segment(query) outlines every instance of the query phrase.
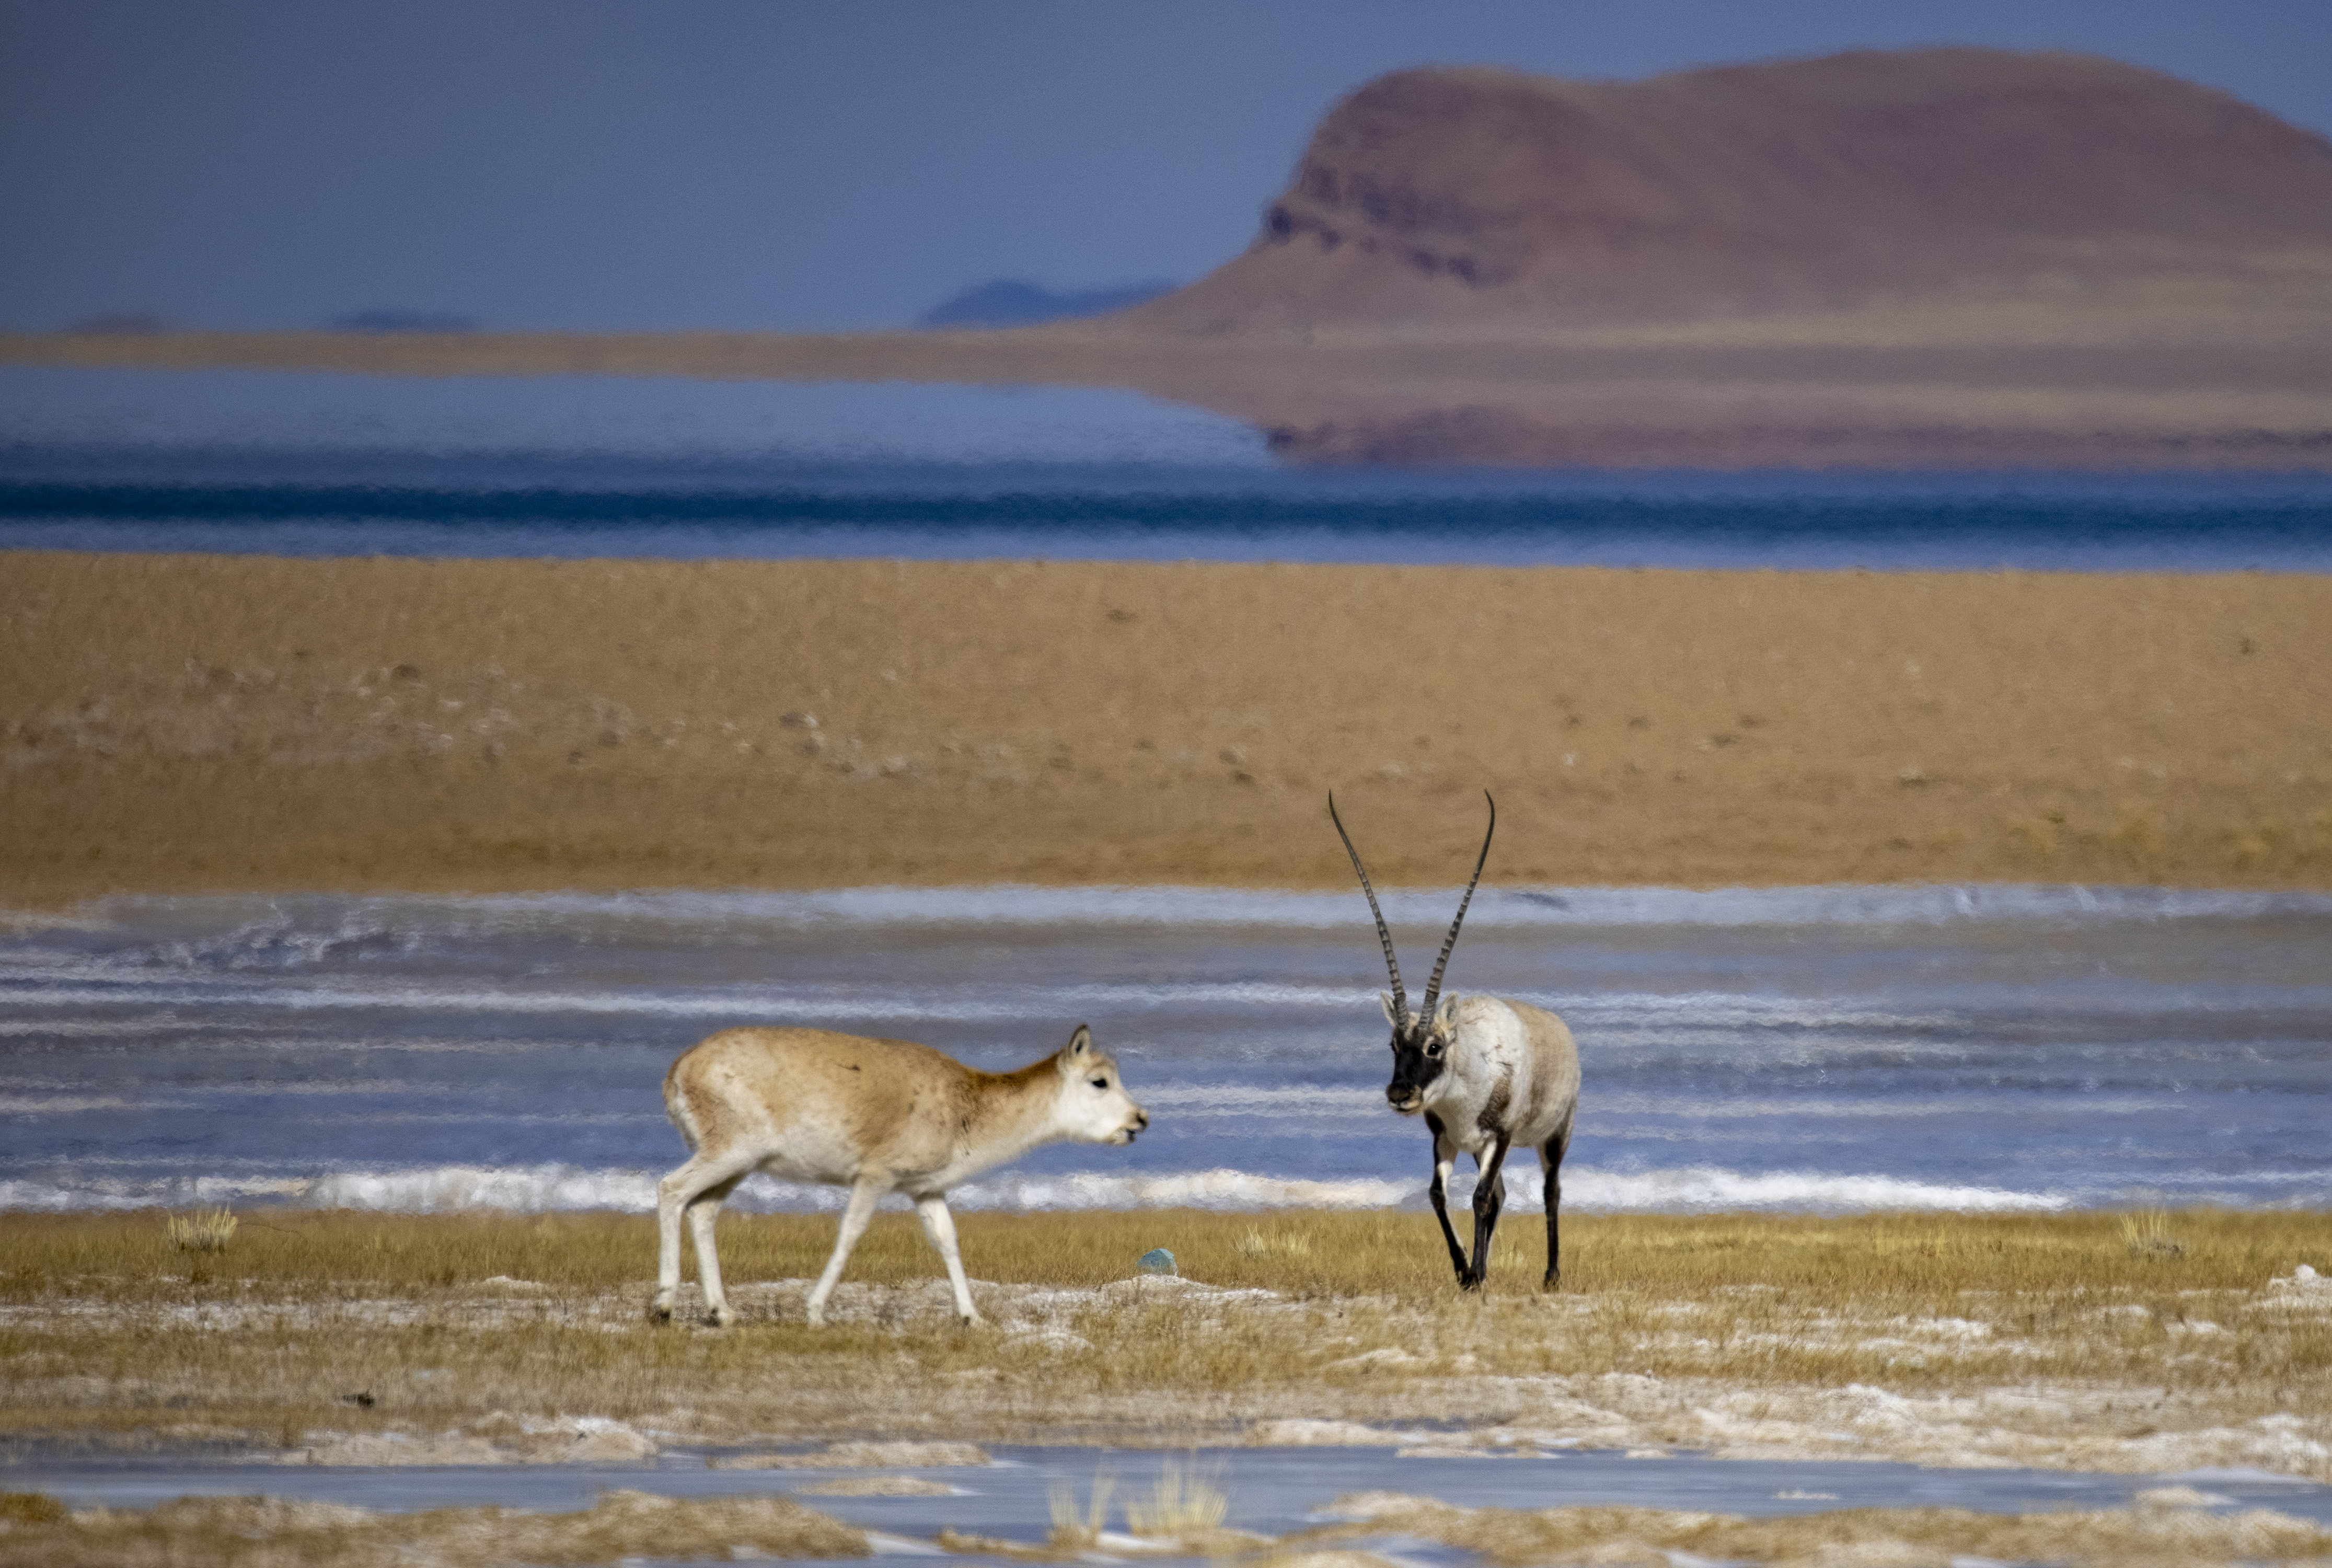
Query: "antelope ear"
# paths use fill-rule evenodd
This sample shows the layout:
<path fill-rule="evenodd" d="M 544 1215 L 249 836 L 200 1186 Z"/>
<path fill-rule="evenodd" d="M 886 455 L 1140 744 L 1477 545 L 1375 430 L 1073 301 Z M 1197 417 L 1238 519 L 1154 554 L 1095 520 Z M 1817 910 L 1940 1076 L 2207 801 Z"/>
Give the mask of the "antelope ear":
<path fill-rule="evenodd" d="M 1460 998 L 1455 995 L 1441 998 L 1437 1011 L 1437 1024 L 1445 1034 L 1455 1030 L 1457 1024 L 1457 1014 Z"/>
<path fill-rule="evenodd" d="M 1379 996 L 1381 1009 L 1389 1024 L 1398 1028 L 1401 1022 L 1391 994 L 1386 991 L 1380 991 Z"/>
<path fill-rule="evenodd" d="M 1089 1027 L 1081 1023 L 1073 1033 L 1068 1042 L 1056 1056 L 1064 1073 L 1081 1071 L 1094 1053 Z"/>

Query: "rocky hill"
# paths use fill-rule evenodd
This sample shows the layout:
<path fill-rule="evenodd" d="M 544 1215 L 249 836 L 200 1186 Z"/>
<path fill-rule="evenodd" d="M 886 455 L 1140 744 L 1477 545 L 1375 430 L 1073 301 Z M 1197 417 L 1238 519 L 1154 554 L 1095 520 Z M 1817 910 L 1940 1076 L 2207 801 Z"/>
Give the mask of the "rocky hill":
<path fill-rule="evenodd" d="M 161 333 L 134 330 L 0 338 L 0 363 L 343 369 L 370 374 L 616 374 L 1124 387 L 1247 421 L 1290 463 L 1711 467 L 2332 469 L 2332 143 L 2216 91 L 2091 56 L 1938 49 L 1733 66 L 1623 83 L 1563 81 L 1486 68 L 1407 70 L 1370 83 L 1333 108 L 1248 249 L 1193 285 L 1097 320 L 879 334 Z"/>
<path fill-rule="evenodd" d="M 2089 56 L 1951 47 L 1728 66 L 1625 82 L 1563 81 L 1493 68 L 1404 70 L 1369 83 L 1332 109 L 1248 250 L 1197 283 L 1126 314 L 1133 326 L 1207 331 L 1335 324 L 1438 324 L 1524 317 L 1556 323 L 1703 315 L 1844 304 L 1872 292 L 2049 272 L 2078 281 L 2132 273 L 2275 267 L 2278 253 L 2332 245 L 2332 142 L 2219 92 L 2150 71 Z"/>

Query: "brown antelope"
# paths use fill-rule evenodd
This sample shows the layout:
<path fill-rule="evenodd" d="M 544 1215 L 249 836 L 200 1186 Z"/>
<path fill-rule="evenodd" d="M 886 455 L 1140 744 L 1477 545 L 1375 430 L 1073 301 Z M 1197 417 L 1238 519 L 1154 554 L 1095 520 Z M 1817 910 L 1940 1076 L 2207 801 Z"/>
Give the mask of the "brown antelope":
<path fill-rule="evenodd" d="M 1380 998 L 1392 1033 L 1393 1070 L 1385 1094 L 1400 1114 L 1422 1114 L 1433 1139 L 1434 1170 L 1429 1193 L 1461 1289 L 1478 1290 L 1487 1276 L 1492 1239 L 1505 1198 L 1504 1163 L 1511 1145 L 1520 1143 L 1537 1151 L 1544 1173 L 1547 1255 L 1544 1288 L 1559 1286 L 1559 1168 L 1570 1143 L 1581 1076 L 1573 1037 L 1560 1018 L 1527 1004 L 1482 996 L 1453 997 L 1437 1002 L 1444 972 L 1486 858 L 1496 822 L 1495 801 L 1486 793 L 1491 817 L 1480 856 L 1442 947 L 1419 1012 L 1410 1014 L 1390 933 L 1363 865 L 1329 798 L 1330 813 L 1367 897 L 1391 976 L 1391 990 Z M 1474 1245 L 1470 1261 L 1449 1220 L 1445 1188 L 1459 1152 L 1472 1154 L 1480 1171 L 1474 1193 Z"/>
<path fill-rule="evenodd" d="M 718 1032 L 681 1056 L 667 1073 L 664 1090 L 668 1114 L 693 1150 L 693 1157 L 659 1183 L 659 1283 L 651 1315 L 669 1320 L 679 1282 L 682 1219 L 689 1222 L 707 1312 L 715 1326 L 734 1321 L 722 1288 L 712 1227 L 720 1205 L 746 1177 L 758 1170 L 784 1180 L 846 1185 L 851 1189 L 833 1253 L 808 1300 L 808 1321 L 817 1326 L 850 1254 L 882 1197 L 898 1190 L 913 1199 L 927 1238 L 944 1261 L 959 1315 L 966 1324 L 978 1323 L 944 1195 L 948 1186 L 1062 1139 L 1129 1145 L 1150 1119 L 1124 1091 L 1113 1061 L 1093 1045 L 1088 1028 L 1080 1024 L 1060 1052 L 1008 1074 L 977 1072 L 923 1045 L 802 1028 L 744 1028 Z"/>

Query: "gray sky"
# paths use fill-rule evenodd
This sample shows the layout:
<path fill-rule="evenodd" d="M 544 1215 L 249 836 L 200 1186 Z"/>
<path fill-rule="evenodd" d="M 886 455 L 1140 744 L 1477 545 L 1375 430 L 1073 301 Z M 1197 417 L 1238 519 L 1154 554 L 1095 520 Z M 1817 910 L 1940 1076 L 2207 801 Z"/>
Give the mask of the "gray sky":
<path fill-rule="evenodd" d="M 341 311 L 381 308 L 450 312 L 519 329 L 836 329 L 899 325 L 966 284 L 1003 276 L 1068 288 L 1196 276 L 1243 247 L 1326 106 L 1380 72 L 1424 62 L 1496 62 L 1567 76 L 1632 77 L 1699 64 L 1857 47 L 1958 43 L 2098 52 L 2218 86 L 2317 131 L 2332 130 L 2332 5 L 2321 0 L 1629 0 L 1419 4 L 1412 0 L 1174 0 L 1170 4 L 851 0 L 743 5 L 397 0 L 396 4 L 0 2 L 0 328 L 47 330 L 99 312 L 151 311 L 179 325 L 252 329 L 311 326 Z"/>

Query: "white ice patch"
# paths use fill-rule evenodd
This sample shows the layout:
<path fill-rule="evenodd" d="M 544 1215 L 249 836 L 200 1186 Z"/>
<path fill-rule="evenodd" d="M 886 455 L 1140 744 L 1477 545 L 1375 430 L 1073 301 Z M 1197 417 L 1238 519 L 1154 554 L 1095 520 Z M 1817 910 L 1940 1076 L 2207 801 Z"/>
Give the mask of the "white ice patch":
<path fill-rule="evenodd" d="M 1760 1209 L 1829 1212 L 1909 1209 L 1972 1212 L 2050 1212 L 2072 1207 L 2073 1199 L 2060 1193 L 2024 1191 L 1966 1184 L 1935 1183 L 1874 1174 L 1830 1174 L 1797 1171 L 1747 1173 L 1711 1167 L 1690 1167 L 1628 1173 L 1603 1172 L 1587 1169 L 1563 1174 L 1563 1194 L 1567 1207 L 1613 1211 L 1684 1212 Z M 1527 1192 L 1516 1190 L 1510 1208 L 1529 1208 Z"/>
<path fill-rule="evenodd" d="M 828 931 L 837 925 L 1247 926 L 1338 930 L 1356 921 L 1353 894 L 1162 886 L 1048 887 L 990 884 L 936 888 L 872 887 L 816 892 L 677 892 L 488 895 L 387 895 L 359 900 L 358 911 L 387 925 L 473 923 L 492 930 L 562 927 L 577 922 L 745 932 L 764 925 Z M 1467 928 L 1699 926 L 1706 927 L 1919 924 L 1997 922 L 2095 924 L 2193 919 L 2248 919 L 2332 913 L 2332 895 L 2139 888 L 1984 884 L 1909 886 L 1839 885 L 1708 890 L 1587 887 L 1481 889 L 1468 910 Z M 230 895 L 123 895 L 96 900 L 75 913 L 87 930 L 175 913 L 197 914 L 253 902 Z M 1390 923 L 1440 935 L 1459 889 L 1390 889 L 1381 895 Z"/>
<path fill-rule="evenodd" d="M 266 1203 L 302 1203 L 315 1184 L 306 1180 L 277 1178 L 174 1178 L 145 1180 L 95 1177 L 72 1183 L 24 1179 L 0 1180 L 0 1211 L 61 1212 Z"/>
<path fill-rule="evenodd" d="M 657 1171 L 545 1164 L 505 1167 L 463 1165 L 327 1174 L 305 1179 L 139 1181 L 97 1179 L 75 1184 L 26 1181 L 0 1181 L 0 1210 L 65 1211 L 206 1203 L 279 1202 L 297 1207 L 435 1214 L 487 1209 L 525 1212 L 599 1210 L 645 1213 L 655 1209 Z M 1565 1171 L 1566 1208 L 1603 1212 L 1859 1211 L 2051 1212 L 2073 1206 L 2064 1194 L 1918 1181 L 1872 1174 L 1745 1173 L 1709 1166 L 1615 1173 L 1587 1167 Z M 1034 1174 L 1004 1172 L 951 1190 L 950 1202 L 962 1209 L 1019 1212 L 1198 1209 L 1221 1212 L 1259 1212 L 1284 1209 L 1368 1209 L 1423 1205 L 1425 1190 L 1418 1181 L 1361 1178 L 1328 1181 L 1219 1169 L 1187 1172 Z M 752 1178 L 731 1201 L 749 1212 L 838 1212 L 846 1199 L 846 1190 Z M 1532 1180 L 1515 1182 L 1508 1209 L 1533 1212 L 1539 1205 Z M 1452 1201 L 1463 1205 L 1468 1187 L 1462 1178 L 1452 1188 Z"/>

